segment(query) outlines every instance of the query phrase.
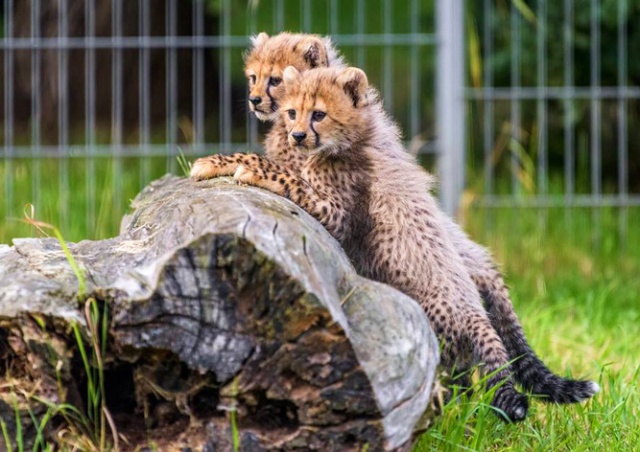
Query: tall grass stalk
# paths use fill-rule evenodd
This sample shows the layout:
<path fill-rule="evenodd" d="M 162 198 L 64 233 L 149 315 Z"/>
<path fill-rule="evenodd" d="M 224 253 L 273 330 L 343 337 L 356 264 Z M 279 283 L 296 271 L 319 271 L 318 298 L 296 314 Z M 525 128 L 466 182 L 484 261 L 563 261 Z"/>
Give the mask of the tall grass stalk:
<path fill-rule="evenodd" d="M 69 441 L 76 446 L 83 443 L 85 448 L 100 451 L 119 449 L 117 429 L 106 405 L 103 356 L 105 356 L 108 339 L 108 307 L 105 302 L 101 310 L 95 297 L 88 297 L 85 301 L 86 281 L 84 272 L 75 260 L 59 229 L 52 225 L 35 219 L 34 207 L 28 204 L 25 208 L 25 221 L 46 236 L 45 230 L 52 231 L 59 243 L 68 262 L 78 281 L 77 299 L 79 303 L 84 302 L 84 314 L 90 342 L 90 348 L 85 347 L 85 342 L 80 325 L 75 322 L 71 325 L 87 380 L 87 408 L 86 415 L 76 407 L 66 403 L 56 404 L 38 397 L 33 397 L 34 400 L 46 406 L 48 410 L 40 421 L 30 412 L 33 423 L 37 426 L 35 451 L 37 445 L 43 450 L 49 447 L 44 442 L 42 434 L 46 425 L 53 416 L 60 415 L 65 420 L 70 436 Z M 23 435 L 19 409 L 16 402 L 16 442 L 19 452 L 23 450 Z M 62 362 L 55 367 L 59 394 L 64 394 L 60 369 Z M 8 445 L 8 431 L 6 425 L 2 423 L 3 436 Z M 111 431 L 112 445 L 107 438 L 107 428 Z M 40 327 L 44 330 L 46 324 L 39 322 Z M 28 402 L 31 396 L 24 395 Z"/>

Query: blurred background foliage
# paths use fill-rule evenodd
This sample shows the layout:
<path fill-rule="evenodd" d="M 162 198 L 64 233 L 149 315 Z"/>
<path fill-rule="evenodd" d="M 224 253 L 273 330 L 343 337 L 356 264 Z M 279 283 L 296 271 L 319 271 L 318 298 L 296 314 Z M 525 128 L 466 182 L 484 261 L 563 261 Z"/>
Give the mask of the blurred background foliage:
<path fill-rule="evenodd" d="M 541 85 L 538 73 L 538 38 L 543 28 L 545 33 L 543 42 L 546 87 L 565 87 L 565 74 L 573 75 L 573 87 L 590 87 L 592 80 L 592 49 L 595 44 L 591 30 L 592 4 L 589 0 L 572 0 L 571 61 L 565 59 L 565 1 L 544 1 L 546 13 L 543 19 L 539 14 L 540 1 L 522 0 L 498 0 L 493 3 L 493 14 L 485 18 L 483 2 L 466 1 L 468 65 L 468 86 L 478 88 L 482 86 L 485 66 L 490 65 L 494 87 L 511 87 L 514 36 L 510 13 L 514 8 L 518 13 L 520 47 L 518 54 L 520 87 L 535 88 Z M 618 134 L 619 115 L 617 99 L 600 100 L 601 115 L 599 124 L 592 124 L 591 116 L 593 105 L 590 99 L 576 99 L 568 112 L 563 99 L 553 98 L 546 101 L 549 174 L 549 191 L 552 195 L 564 193 L 565 115 L 569 116 L 575 144 L 575 193 L 588 194 L 592 191 L 590 149 L 594 128 L 600 128 L 602 148 L 602 177 L 604 193 L 617 193 L 620 176 L 618 166 Z M 640 48 L 640 1 L 601 0 L 597 14 L 599 35 L 599 50 L 600 66 L 596 69 L 600 87 L 640 86 L 640 61 L 634 56 Z M 521 119 L 517 148 L 509 144 L 511 101 L 507 99 L 494 102 L 494 152 L 500 155 L 501 147 L 508 148 L 500 158 L 495 159 L 496 192 L 510 192 L 511 165 L 509 160 L 514 152 L 529 183 L 522 183 L 522 190 L 528 193 L 540 192 L 536 184 L 538 177 L 536 164 L 541 136 L 536 100 L 524 100 L 519 103 Z M 470 101 L 468 174 L 474 187 L 482 187 L 483 141 L 483 101 Z M 628 142 L 628 178 L 630 193 L 640 193 L 640 154 L 635 145 L 640 139 L 640 98 L 627 100 Z M 619 26 L 625 31 L 627 40 L 626 71 L 619 86 L 619 69 L 618 38 Z M 483 34 L 486 25 L 491 27 L 493 37 L 491 57 L 485 58 Z"/>

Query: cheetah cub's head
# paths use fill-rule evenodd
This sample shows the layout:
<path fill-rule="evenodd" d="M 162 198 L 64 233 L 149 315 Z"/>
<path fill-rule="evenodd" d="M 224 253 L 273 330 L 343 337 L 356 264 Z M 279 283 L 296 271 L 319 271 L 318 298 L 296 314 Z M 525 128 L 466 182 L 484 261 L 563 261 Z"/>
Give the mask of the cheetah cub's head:
<path fill-rule="evenodd" d="M 252 46 L 245 58 L 245 72 L 249 85 L 249 93 L 248 102 L 250 110 L 262 121 L 274 121 L 278 116 L 278 110 L 281 98 L 284 94 L 284 88 L 282 84 L 283 71 L 288 66 L 293 66 L 301 71 L 328 66 L 331 59 L 342 64 L 329 38 L 325 38 L 314 35 L 283 33 L 270 37 L 265 33 L 261 33 L 251 38 Z"/>
<path fill-rule="evenodd" d="M 289 143 L 304 151 L 336 153 L 347 151 L 356 145 L 370 128 L 366 107 L 371 103 L 374 92 L 369 86 L 367 76 L 361 69 L 355 68 L 338 69 L 334 68 L 325 68 L 302 72 L 291 66 L 285 69 L 283 76 L 286 91 L 282 103 L 281 113 L 287 127 Z"/>

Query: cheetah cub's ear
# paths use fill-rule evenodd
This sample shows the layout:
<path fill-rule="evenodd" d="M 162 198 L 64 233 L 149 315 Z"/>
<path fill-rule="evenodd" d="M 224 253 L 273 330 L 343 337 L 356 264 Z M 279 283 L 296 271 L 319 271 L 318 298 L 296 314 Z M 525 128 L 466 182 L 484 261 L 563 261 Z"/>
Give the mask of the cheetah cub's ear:
<path fill-rule="evenodd" d="M 319 67 L 328 67 L 328 61 L 327 52 L 324 43 L 320 39 L 314 38 L 310 38 L 308 43 L 305 43 L 304 51 L 303 56 L 305 60 L 311 69 Z"/>
<path fill-rule="evenodd" d="M 300 80 L 301 74 L 294 66 L 287 66 L 283 72 L 283 79 L 285 87 L 295 85 Z"/>
<path fill-rule="evenodd" d="M 359 68 L 350 67 L 345 69 L 338 75 L 337 82 L 351 98 L 353 103 L 354 108 L 366 105 L 366 94 L 368 86 L 369 86 L 366 74 Z"/>
<path fill-rule="evenodd" d="M 251 36 L 250 40 L 251 40 L 252 47 L 256 48 L 262 45 L 269 39 L 269 35 L 264 32 L 262 32 L 255 36 Z"/>

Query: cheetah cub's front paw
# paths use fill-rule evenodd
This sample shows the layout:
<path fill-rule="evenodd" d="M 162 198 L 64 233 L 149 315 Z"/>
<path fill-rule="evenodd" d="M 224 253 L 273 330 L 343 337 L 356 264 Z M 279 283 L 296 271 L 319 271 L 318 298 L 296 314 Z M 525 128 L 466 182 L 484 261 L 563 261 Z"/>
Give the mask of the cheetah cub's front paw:
<path fill-rule="evenodd" d="M 254 172 L 245 166 L 241 164 L 237 168 L 233 176 L 234 180 L 241 183 L 251 185 L 255 185 L 258 178 Z"/>
<path fill-rule="evenodd" d="M 190 173 L 190 177 L 197 181 L 208 179 L 215 177 L 214 165 L 209 159 L 205 158 L 198 158 L 193 164 Z"/>
<path fill-rule="evenodd" d="M 265 189 L 279 195 L 283 196 L 284 194 L 282 187 L 278 182 L 274 182 L 273 178 L 277 179 L 276 175 L 267 178 L 267 173 L 263 170 L 259 168 L 254 168 L 244 165 L 239 165 L 234 173 L 233 177 L 236 182 Z"/>

